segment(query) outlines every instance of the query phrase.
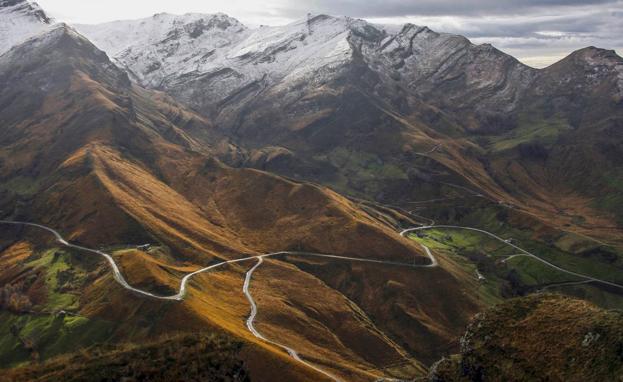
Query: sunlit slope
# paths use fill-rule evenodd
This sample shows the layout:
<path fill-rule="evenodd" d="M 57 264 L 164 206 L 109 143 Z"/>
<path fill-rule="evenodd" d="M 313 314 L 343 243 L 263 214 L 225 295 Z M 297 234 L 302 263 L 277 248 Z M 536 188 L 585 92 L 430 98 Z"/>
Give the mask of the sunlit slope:
<path fill-rule="evenodd" d="M 0 78 L 6 86 L 0 89 L 2 128 L 0 174 L 4 180 L 1 193 L 2 218 L 42 223 L 58 230 L 69 241 L 110 252 L 131 285 L 162 295 L 177 293 L 182 275 L 222 260 L 285 250 L 307 251 L 366 259 L 386 260 L 421 265 L 429 263 L 420 246 L 398 234 L 397 229 L 372 218 L 354 203 L 327 188 L 285 179 L 262 171 L 230 168 L 213 157 L 231 146 L 216 133 L 210 135 L 210 122 L 162 95 L 135 87 L 104 55 L 69 28 L 62 26 L 19 47 L 0 58 Z M 123 288 L 114 280 L 108 264 L 97 254 L 60 246 L 49 233 L 35 228 L 3 227 L 2 276 L 4 285 L 15 286 L 30 302 L 30 308 L 5 312 L 7 325 L 0 328 L 6 341 L 0 350 L 3 355 L 16 356 L 6 363 L 11 366 L 31 360 L 35 350 L 42 360 L 98 342 L 143 342 L 158 333 L 201 330 L 227 333 L 245 344 L 241 354 L 256 380 L 272 380 L 275 369 L 287 369 L 286 380 L 320 380 L 320 374 L 296 361 L 280 348 L 254 337 L 244 324 L 251 308 L 242 291 L 245 273 L 254 261 L 225 266 L 190 280 L 185 301 L 161 301 L 140 296 Z M 411 377 L 422 374 L 430 358 L 419 359 L 423 352 L 404 345 L 424 320 L 421 338 L 432 338 L 430 353 L 452 345 L 452 336 L 478 306 L 472 295 L 466 296 L 459 316 L 451 304 L 433 304 L 429 279 L 441 279 L 443 297 L 455 301 L 463 300 L 465 274 L 457 275 L 451 267 L 432 269 L 399 269 L 371 264 L 358 266 L 366 275 L 349 281 L 348 291 L 341 289 L 342 274 L 315 275 L 315 271 L 292 265 L 294 259 L 274 258 L 259 269 L 250 289 L 258 298 L 257 328 L 297 350 L 304 359 L 348 380 L 367 380 L 381 376 Z M 423 314 L 408 314 L 389 331 L 380 322 L 393 319 L 386 309 L 376 314 L 369 301 L 380 297 L 372 290 L 396 277 L 407 279 L 412 276 L 420 280 L 416 286 L 401 280 L 394 296 L 384 296 L 384 304 L 389 307 L 406 296 L 417 296 Z M 33 339 L 35 348 L 10 335 L 12 323 L 17 323 L 21 334 Z M 152 244 L 149 251 L 137 251 L 136 245 Z M 455 315 L 452 325 L 437 320 Z M 341 266 L 325 260 L 326 269 Z M 71 314 L 57 320 L 60 310 Z"/>

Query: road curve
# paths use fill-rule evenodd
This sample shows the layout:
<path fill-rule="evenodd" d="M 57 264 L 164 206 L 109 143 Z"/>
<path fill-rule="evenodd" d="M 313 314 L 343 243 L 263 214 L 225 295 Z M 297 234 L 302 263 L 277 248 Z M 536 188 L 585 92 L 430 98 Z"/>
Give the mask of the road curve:
<path fill-rule="evenodd" d="M 283 349 L 293 358 L 297 361 L 337 382 L 341 381 L 338 377 L 317 367 L 301 358 L 298 352 L 292 348 L 285 345 L 266 338 L 254 327 L 254 322 L 258 312 L 257 305 L 252 296 L 249 290 L 251 281 L 253 274 L 263 262 L 265 258 L 281 255 L 300 256 L 327 258 L 335 260 L 363 262 L 377 264 L 417 268 L 426 268 L 437 267 L 438 263 L 428 247 L 422 245 L 426 253 L 430 260 L 430 264 L 410 264 L 398 262 L 368 259 L 364 259 L 349 257 L 305 252 L 285 251 L 257 256 L 258 261 L 246 274 L 243 286 L 243 292 L 247 298 L 251 307 L 250 315 L 248 317 L 246 323 L 247 328 L 253 335 L 259 339 Z M 388 381 L 393 381 L 393 379 L 384 379 Z"/>
<path fill-rule="evenodd" d="M 433 225 L 429 226 L 425 226 L 406 229 L 400 234 L 406 234 L 412 232 L 424 230 L 442 228 L 467 230 L 482 233 L 504 243 L 521 252 L 521 256 L 525 256 L 530 257 L 559 271 L 587 280 L 618 288 L 623 289 L 623 285 L 618 284 L 579 273 L 565 269 L 545 260 L 534 254 L 517 246 L 490 232 L 481 229 L 469 227 L 446 225 Z M 520 255 L 514 255 L 504 260 L 505 261 L 511 258 Z"/>
<path fill-rule="evenodd" d="M 86 252 L 97 254 L 105 258 L 109 264 L 113 272 L 114 279 L 122 286 L 126 289 L 147 297 L 168 300 L 177 300 L 176 296 L 159 296 L 149 292 L 130 286 L 121 273 L 119 268 L 113 258 L 108 254 L 102 251 L 92 249 L 70 243 L 61 236 L 56 230 L 39 224 L 24 222 L 0 220 L 0 224 L 19 225 L 32 227 L 44 230 L 52 234 L 55 238 L 57 242 L 66 247 L 75 249 Z"/>
<path fill-rule="evenodd" d="M 340 379 L 334 375 L 325 371 L 302 359 L 299 355 L 297 351 L 287 346 L 268 339 L 255 329 L 254 322 L 255 318 L 258 312 L 257 306 L 249 290 L 252 276 L 255 271 L 263 262 L 264 256 L 257 256 L 258 261 L 246 274 L 243 288 L 243 292 L 247 298 L 251 307 L 251 311 L 249 317 L 247 318 L 246 325 L 249 331 L 257 338 L 280 348 L 284 350 L 293 358 L 297 361 L 337 382 L 340 382 Z"/>
<path fill-rule="evenodd" d="M 390 261 L 360 258 L 315 253 L 298 251 L 282 251 L 261 255 L 252 256 L 220 262 L 187 274 L 181 279 L 178 291 L 175 295 L 167 296 L 158 295 L 131 286 L 125 279 L 115 261 L 110 254 L 78 245 L 72 244 L 66 240 L 55 230 L 49 227 L 38 224 L 26 222 L 0 220 L 0 224 L 28 226 L 44 230 L 52 234 L 55 238 L 57 242 L 66 247 L 99 255 L 105 258 L 112 269 L 114 278 L 120 285 L 126 289 L 144 296 L 164 300 L 171 300 L 182 301 L 186 294 L 188 282 L 195 276 L 213 269 L 221 267 L 228 264 L 238 263 L 256 259 L 281 255 L 316 257 L 340 260 L 409 267 L 433 267 L 437 266 L 437 261 L 428 249 L 427 254 L 431 261 L 431 264 L 421 265 Z"/>

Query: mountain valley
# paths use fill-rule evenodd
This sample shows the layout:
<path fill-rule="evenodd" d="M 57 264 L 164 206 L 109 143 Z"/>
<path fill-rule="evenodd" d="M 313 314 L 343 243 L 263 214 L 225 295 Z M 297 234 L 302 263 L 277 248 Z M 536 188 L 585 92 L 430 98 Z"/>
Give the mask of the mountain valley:
<path fill-rule="evenodd" d="M 465 38 L 413 25 L 381 25 L 347 17 L 317 15 L 283 26 L 250 28 L 226 14 L 158 14 L 145 19 L 90 25 L 57 23 L 32 1 L 0 0 L 0 367 L 7 370 L 0 380 L 89 380 L 102 367 L 101 378 L 173 379 L 240 381 L 480 380 L 475 369 L 530 381 L 510 368 L 496 369 L 495 349 L 509 345 L 495 335 L 496 344 L 483 337 L 498 330 L 518 330 L 512 323 L 524 317 L 545 344 L 558 344 L 554 325 L 538 327 L 539 310 L 554 306 L 547 317 L 569 326 L 574 313 L 583 319 L 568 344 L 578 347 L 578 339 L 602 327 L 609 344 L 622 344 L 620 315 L 607 310 L 623 308 L 623 129 L 623 59 L 613 51 L 587 47 L 544 69 L 533 69 L 488 44 L 476 45 Z M 578 381 L 612 376 L 604 365 L 594 376 L 577 361 L 562 372 L 548 370 L 553 381 L 578 372 Z M 540 354 L 523 343 L 514 353 L 525 374 Z M 477 346 L 467 352 L 463 342 L 475 327 L 474 321 L 487 323 L 473 338 Z M 613 370 L 621 370 L 621 356 L 604 351 Z M 155 370 L 158 358 L 172 363 L 166 374 Z M 577 359 L 590 359 L 588 352 L 578 352 Z M 192 365 L 188 358 L 203 353 Z"/>

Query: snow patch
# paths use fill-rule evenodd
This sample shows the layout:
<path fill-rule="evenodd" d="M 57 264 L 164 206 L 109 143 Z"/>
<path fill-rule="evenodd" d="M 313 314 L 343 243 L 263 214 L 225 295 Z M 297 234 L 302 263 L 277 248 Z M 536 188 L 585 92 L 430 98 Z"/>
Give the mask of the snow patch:
<path fill-rule="evenodd" d="M 12 47 L 21 43 L 31 37 L 47 30 L 54 24 L 53 20 L 48 17 L 38 4 L 26 1 L 6 2 L 7 6 L 0 7 L 0 54 L 4 53 Z"/>

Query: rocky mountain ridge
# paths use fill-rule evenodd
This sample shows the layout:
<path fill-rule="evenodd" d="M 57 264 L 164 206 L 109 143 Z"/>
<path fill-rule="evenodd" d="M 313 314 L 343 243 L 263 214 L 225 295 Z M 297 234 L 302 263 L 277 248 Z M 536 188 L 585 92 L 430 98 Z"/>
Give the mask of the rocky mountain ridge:
<path fill-rule="evenodd" d="M 338 81 L 347 72 L 365 70 L 370 92 L 382 92 L 381 98 L 387 98 L 387 92 L 404 99 L 408 94 L 445 111 L 458 114 L 463 126 L 469 129 L 487 129 L 501 120 L 506 124 L 508 113 L 517 113 L 534 94 L 531 90 L 537 86 L 539 94 L 549 96 L 567 80 L 561 78 L 552 80 L 556 68 L 564 64 L 565 60 L 544 70 L 533 69 L 488 44 L 474 45 L 466 37 L 435 32 L 426 27 L 407 24 L 401 27 L 371 24 L 363 20 L 323 15 L 310 15 L 305 19 L 284 26 L 249 29 L 234 19 L 223 14 L 211 15 L 190 14 L 182 16 L 159 14 L 151 18 L 89 26 L 78 26 L 79 30 L 112 56 L 144 86 L 167 91 L 185 103 L 216 118 L 217 122 L 224 125 L 235 123 L 228 116 L 233 109 L 235 114 L 252 100 L 286 92 L 297 92 L 301 98 L 300 89 L 320 88 L 331 81 Z M 622 71 L 615 54 L 602 54 L 600 60 L 584 60 L 585 64 L 599 72 L 591 77 L 592 81 L 581 85 L 589 93 L 604 76 L 617 79 L 619 93 L 623 90 Z M 578 51 L 566 60 L 582 54 Z M 139 34 L 146 37 L 127 38 Z M 548 87 L 538 85 L 549 81 Z M 135 34 L 127 33 L 131 28 Z"/>
<path fill-rule="evenodd" d="M 77 29 L 104 51 L 135 80 L 143 86 L 166 91 L 188 105 L 215 118 L 215 122 L 231 129 L 237 118 L 230 116 L 238 113 L 252 100 L 304 88 L 317 88 L 343 77 L 344 73 L 360 70 L 366 71 L 370 91 L 382 93 L 381 98 L 388 99 L 387 93 L 396 93 L 395 98 L 415 97 L 444 111 L 458 114 L 464 128 L 485 129 L 500 122 L 509 124 L 508 115 L 518 112 L 534 95 L 551 96 L 554 90 L 577 78 L 555 78 L 556 68 L 563 67 L 567 61 L 583 55 L 589 81 L 577 85 L 589 92 L 606 78 L 617 83 L 617 99 L 623 94 L 623 71 L 615 53 L 596 54 L 600 59 L 591 59 L 580 51 L 544 70 L 533 69 L 487 44 L 473 45 L 466 37 L 435 32 L 426 27 L 406 24 L 401 27 L 374 24 L 353 18 L 310 14 L 307 18 L 284 26 L 248 28 L 237 20 L 224 14 L 189 14 L 183 15 L 157 14 L 152 17 L 138 20 L 118 21 L 96 25 L 76 25 Z M 3 12 L 30 18 L 23 31 L 15 32 L 3 43 L 8 46 L 39 31 L 52 22 L 36 4 L 25 1 L 6 1 Z M 15 30 L 15 22 L 5 22 L 5 29 Z"/>

